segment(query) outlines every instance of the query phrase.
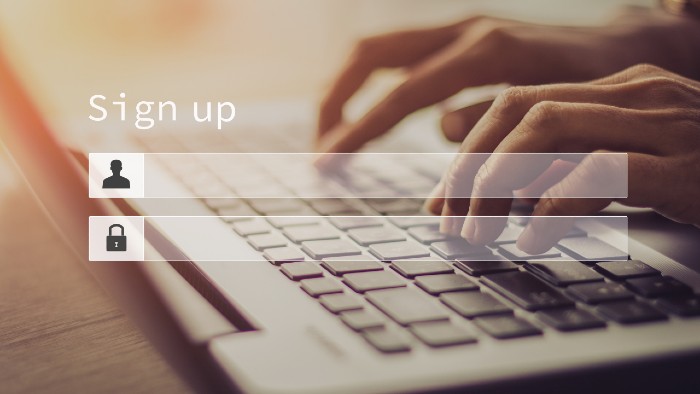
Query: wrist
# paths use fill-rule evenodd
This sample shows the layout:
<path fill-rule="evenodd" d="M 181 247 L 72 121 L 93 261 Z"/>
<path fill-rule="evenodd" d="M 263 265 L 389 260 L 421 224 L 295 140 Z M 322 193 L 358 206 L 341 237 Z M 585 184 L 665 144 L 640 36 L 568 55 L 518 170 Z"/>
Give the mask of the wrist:
<path fill-rule="evenodd" d="M 700 20 L 687 15 L 673 15 L 660 10 L 652 10 L 643 18 L 635 23 L 622 26 L 616 30 L 615 38 L 622 54 L 634 59 L 631 63 L 650 63 L 693 79 L 700 80 L 700 57 L 696 55 L 700 52 Z"/>

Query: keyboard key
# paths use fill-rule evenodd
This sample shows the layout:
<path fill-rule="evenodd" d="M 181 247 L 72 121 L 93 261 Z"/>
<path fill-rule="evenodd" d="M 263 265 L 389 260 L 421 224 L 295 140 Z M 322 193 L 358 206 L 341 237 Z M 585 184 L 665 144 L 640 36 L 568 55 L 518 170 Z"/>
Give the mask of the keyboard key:
<path fill-rule="evenodd" d="M 227 208 L 234 208 L 239 206 L 244 203 L 240 199 L 234 198 L 205 198 L 204 203 L 210 208 L 215 210 Z"/>
<path fill-rule="evenodd" d="M 495 338 L 500 339 L 508 339 L 528 336 L 539 335 L 542 333 L 540 329 L 536 327 L 527 321 L 517 317 L 509 315 L 502 315 L 498 316 L 494 316 L 480 317 L 473 320 L 479 327 Z"/>
<path fill-rule="evenodd" d="M 514 261 L 522 261 L 542 259 L 553 258 L 557 258 L 561 257 L 561 253 L 557 250 L 553 248 L 543 253 L 535 255 L 531 255 L 527 253 L 522 251 L 514 244 L 503 244 L 499 246 L 499 251 L 505 256 Z"/>
<path fill-rule="evenodd" d="M 661 272 L 640 261 L 636 260 L 628 260 L 626 261 L 614 261 L 597 263 L 596 266 L 606 275 L 614 279 L 622 280 L 627 279 L 641 277 L 660 275 Z"/>
<path fill-rule="evenodd" d="M 357 296 L 353 296 L 348 294 L 327 294 L 319 297 L 319 300 L 322 305 L 332 313 L 338 313 L 353 310 L 363 309 L 363 304 Z"/>
<path fill-rule="evenodd" d="M 248 238 L 248 243 L 254 248 L 259 251 L 262 251 L 266 249 L 286 246 L 288 242 L 284 237 L 278 234 L 262 234 L 258 235 L 253 235 Z"/>
<path fill-rule="evenodd" d="M 344 276 L 344 282 L 355 291 L 362 293 L 367 291 L 400 287 L 406 286 L 406 282 L 396 275 L 388 271 L 375 271 L 373 272 L 367 272 L 351 273 Z"/>
<path fill-rule="evenodd" d="M 420 202 L 424 201 L 422 196 L 427 196 L 433 189 L 436 185 L 436 181 L 429 180 L 422 178 L 403 178 L 399 180 L 395 179 L 391 184 L 391 188 L 401 192 L 400 195 L 406 195 L 413 199 L 413 201 Z M 395 215 L 402 214 L 411 214 L 420 213 L 422 206 L 419 202 L 418 206 L 412 209 L 407 209 L 403 211 L 398 211 L 387 213 Z"/>
<path fill-rule="evenodd" d="M 513 313 L 511 309 L 491 295 L 476 291 L 470 291 L 468 292 L 460 292 L 444 293 L 440 295 L 440 300 L 460 315 L 466 318 L 472 318 L 482 316 Z"/>
<path fill-rule="evenodd" d="M 323 276 L 322 270 L 313 263 L 309 262 L 294 262 L 282 264 L 281 270 L 286 276 L 293 280 L 297 281 L 299 280 Z"/>
<path fill-rule="evenodd" d="M 401 242 L 397 242 L 377 244 L 371 245 L 369 249 L 370 252 L 379 259 L 383 261 L 392 261 L 401 259 L 405 259 L 427 257 L 430 255 L 425 247 L 413 241 L 403 241 Z"/>
<path fill-rule="evenodd" d="M 454 269 L 444 262 L 427 257 L 425 258 L 403 260 L 396 260 L 392 262 L 391 267 L 405 277 L 409 278 L 413 278 L 420 275 L 428 275 L 452 273 Z"/>
<path fill-rule="evenodd" d="M 631 324 L 652 321 L 664 320 L 668 317 L 648 304 L 636 301 L 617 301 L 615 302 L 605 303 L 598 306 L 597 311 L 608 318 L 622 324 Z"/>
<path fill-rule="evenodd" d="M 418 201 L 413 199 L 408 199 L 402 198 L 398 199 L 380 198 L 376 198 L 374 199 L 366 199 L 365 202 L 371 207 L 381 214 L 390 215 L 394 214 L 411 213 L 418 212 L 421 208 L 422 204 Z"/>
<path fill-rule="evenodd" d="M 276 265 L 287 262 L 303 261 L 305 258 L 304 254 L 300 252 L 297 248 L 291 247 L 281 247 L 279 248 L 274 248 L 266 249 L 263 255 L 267 260 Z"/>
<path fill-rule="evenodd" d="M 583 260 L 590 261 L 619 260 L 627 260 L 628 254 L 594 237 L 574 237 L 561 239 L 558 246 L 561 250 Z"/>
<path fill-rule="evenodd" d="M 281 185 L 276 183 L 271 179 L 264 175 L 256 175 L 260 178 L 257 183 L 248 182 L 238 185 L 234 185 L 233 182 L 230 182 L 234 189 L 238 194 L 247 198 L 253 198 L 253 202 L 258 200 L 262 201 L 267 200 L 270 202 L 277 200 L 282 200 L 278 197 L 289 195 L 289 191 Z M 269 207 L 261 203 L 260 206 L 262 208 Z M 274 206 L 270 205 L 270 206 L 273 210 Z"/>
<path fill-rule="evenodd" d="M 325 294 L 342 293 L 343 291 L 343 287 L 333 279 L 323 277 L 321 278 L 305 279 L 300 282 L 302 289 L 310 295 L 314 297 L 318 297 Z"/>
<path fill-rule="evenodd" d="M 700 316 L 700 296 L 696 295 L 681 295 L 675 296 L 661 298 L 655 301 L 654 305 L 657 306 L 663 310 L 670 313 L 681 316 Z"/>
<path fill-rule="evenodd" d="M 405 229 L 412 227 L 419 226 L 433 225 L 436 226 L 440 224 L 440 216 L 396 216 L 394 217 L 388 217 L 388 219 L 391 223 L 400 228 Z"/>
<path fill-rule="evenodd" d="M 299 200 L 287 198 L 269 198 L 267 199 L 254 199 L 248 201 L 249 205 L 256 211 L 264 215 L 272 215 L 284 212 L 294 212 L 304 208 L 305 204 Z"/>
<path fill-rule="evenodd" d="M 583 230 L 577 227 L 573 227 L 564 237 L 565 238 L 582 237 L 586 237 L 587 233 Z"/>
<path fill-rule="evenodd" d="M 568 292 L 576 298 L 588 304 L 599 304 L 597 303 L 629 299 L 631 299 L 635 296 L 625 286 L 619 283 L 601 282 L 594 283 L 590 283 L 568 286 Z"/>
<path fill-rule="evenodd" d="M 595 328 L 600 328 L 606 326 L 605 322 L 589 312 L 581 309 L 575 309 L 557 309 L 541 311 L 537 312 L 537 314 L 542 321 L 560 331 L 574 331 Z"/>
<path fill-rule="evenodd" d="M 368 342 L 378 350 L 384 353 L 392 353 L 410 351 L 410 344 L 406 338 L 402 334 L 394 330 L 380 329 L 364 330 L 362 335 Z"/>
<path fill-rule="evenodd" d="M 375 306 L 399 324 L 404 325 L 415 323 L 428 321 L 447 320 L 449 316 L 446 311 L 432 299 L 423 293 L 409 288 L 399 288 L 369 292 L 365 297 Z"/>
<path fill-rule="evenodd" d="M 439 347 L 475 343 L 477 340 L 476 336 L 468 329 L 448 321 L 433 322 L 419 323 L 410 326 L 410 331 L 426 344 L 432 347 Z"/>
<path fill-rule="evenodd" d="M 509 272 L 487 275 L 482 278 L 485 284 L 523 308 L 530 311 L 535 311 L 543 309 L 568 306 L 573 306 L 573 302 L 568 298 L 554 288 L 529 273 L 520 271 Z"/>
<path fill-rule="evenodd" d="M 275 217 L 266 217 L 265 219 L 276 228 L 280 229 L 292 226 L 310 225 L 319 223 L 319 217 L 309 216 L 279 216 Z"/>
<path fill-rule="evenodd" d="M 518 270 L 518 266 L 512 262 L 507 260 L 493 260 L 491 261 L 487 260 L 483 261 L 477 260 L 456 261 L 455 266 L 470 275 L 474 276 L 502 272 L 514 271 Z"/>
<path fill-rule="evenodd" d="M 362 251 L 348 241 L 343 239 L 338 239 L 336 240 L 328 240 L 308 241 L 302 243 L 302 250 L 310 255 L 314 259 L 319 260 L 332 257 L 356 255 L 361 254 Z"/>
<path fill-rule="evenodd" d="M 587 266 L 577 261 L 543 261 L 539 262 L 532 262 L 524 266 L 535 275 L 556 286 L 565 286 L 573 284 L 590 282 L 603 281 L 603 276 Z"/>
<path fill-rule="evenodd" d="M 522 232 L 523 231 L 523 227 L 514 226 L 516 227 L 506 227 L 499 237 L 491 245 L 498 245 L 510 243 L 515 243 Z M 588 234 L 586 232 L 576 227 L 574 227 L 565 235 L 561 238 L 584 237 Z"/>
<path fill-rule="evenodd" d="M 361 256 L 339 257 L 326 259 L 320 264 L 326 269 L 334 275 L 341 276 L 349 273 L 373 271 L 379 271 L 383 270 L 383 266 L 375 260 L 367 256 Z"/>
<path fill-rule="evenodd" d="M 347 216 L 343 217 L 337 216 L 329 218 L 329 221 L 337 228 L 343 231 L 356 228 L 369 227 L 380 226 L 383 224 L 381 220 L 375 217 L 359 216 Z"/>
<path fill-rule="evenodd" d="M 313 199 L 308 201 L 308 204 L 317 212 L 322 215 L 326 215 L 341 214 L 345 212 L 349 212 L 354 211 L 354 208 L 346 202 L 340 199 Z"/>
<path fill-rule="evenodd" d="M 430 294 L 436 295 L 447 292 L 462 291 L 477 290 L 479 286 L 464 276 L 456 274 L 442 274 L 440 275 L 436 275 L 420 276 L 416 278 L 416 285 Z"/>
<path fill-rule="evenodd" d="M 293 242 L 298 244 L 306 241 L 323 240 L 335 239 L 339 238 L 338 232 L 329 226 L 317 224 L 316 225 L 294 226 L 288 227 L 283 230 L 283 234 Z"/>
<path fill-rule="evenodd" d="M 341 320 L 352 329 L 358 331 L 375 328 L 383 327 L 385 323 L 384 319 L 376 313 L 365 310 L 357 310 L 353 311 L 342 312 L 340 315 Z"/>
<path fill-rule="evenodd" d="M 401 241 L 405 240 L 406 238 L 403 233 L 393 228 L 384 226 L 380 227 L 373 227 L 352 229 L 348 231 L 349 237 L 362 246 L 368 246 L 372 244 L 381 243 Z"/>
<path fill-rule="evenodd" d="M 674 278 L 667 276 L 661 277 L 648 277 L 631 279 L 627 280 L 627 285 L 632 291 L 645 297 L 652 298 L 663 296 L 680 295 L 692 293 L 692 289 L 688 286 Z"/>
<path fill-rule="evenodd" d="M 483 246 L 470 245 L 466 240 L 459 238 L 431 244 L 430 249 L 445 259 L 452 260 L 460 258 L 464 258 L 489 255 L 494 254 L 491 250 Z"/>
<path fill-rule="evenodd" d="M 253 220 L 237 222 L 233 224 L 233 228 L 236 233 L 242 237 L 246 237 L 251 235 L 264 234 L 269 233 L 272 229 L 270 225 L 265 221 L 258 219 Z"/>
<path fill-rule="evenodd" d="M 217 212 L 218 216 L 223 220 L 228 223 L 233 223 L 241 221 L 251 220 L 254 218 L 259 216 L 258 213 L 253 210 L 249 207 L 245 205 L 238 205 L 240 206 L 218 209 Z"/>
<path fill-rule="evenodd" d="M 445 241 L 451 238 L 449 235 L 445 234 L 439 232 L 439 226 L 419 226 L 415 227 L 408 228 L 408 233 L 419 242 L 426 244 L 432 244 L 430 243 Z"/>

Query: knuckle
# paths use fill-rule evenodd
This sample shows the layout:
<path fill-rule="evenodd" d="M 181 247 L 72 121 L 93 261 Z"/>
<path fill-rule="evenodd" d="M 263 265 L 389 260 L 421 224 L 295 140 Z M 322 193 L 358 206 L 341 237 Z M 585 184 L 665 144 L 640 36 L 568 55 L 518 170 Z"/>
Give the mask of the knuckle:
<path fill-rule="evenodd" d="M 685 131 L 689 133 L 695 133 L 691 135 L 697 136 L 697 133 L 700 132 L 700 109 L 696 108 L 679 108 L 673 111 L 673 121 L 678 125 L 677 127 L 679 131 Z M 697 138 L 693 139 L 691 138 L 692 141 L 700 142 Z"/>
<path fill-rule="evenodd" d="M 490 166 L 486 163 L 484 163 L 474 176 L 472 193 L 472 197 L 491 197 L 493 185 L 492 186 L 493 181 L 492 174 Z"/>
<path fill-rule="evenodd" d="M 468 17 L 462 21 L 463 26 L 464 25 L 473 25 L 486 22 L 492 20 L 492 18 L 488 16 L 481 14 L 477 14 Z"/>
<path fill-rule="evenodd" d="M 660 75 L 666 72 L 664 69 L 655 65 L 647 63 L 642 63 L 629 67 L 626 71 L 633 76 L 649 76 Z"/>
<path fill-rule="evenodd" d="M 696 108 L 699 101 L 700 103 L 700 91 L 695 87 L 688 84 L 676 77 L 667 74 L 637 78 L 634 80 L 614 86 L 611 91 L 619 95 L 621 99 L 629 102 L 637 106 L 641 106 L 645 109 L 659 109 L 669 105 L 673 108 L 679 109 L 684 108 Z M 645 100 L 640 102 L 639 97 L 645 97 Z"/>
<path fill-rule="evenodd" d="M 523 106 L 536 101 L 538 94 L 538 88 L 533 86 L 514 86 L 506 89 L 499 94 L 494 101 L 493 108 L 498 111 L 505 113 L 515 110 Z"/>
<path fill-rule="evenodd" d="M 694 95 L 694 89 L 679 81 L 668 76 L 656 76 L 645 80 L 643 84 L 646 91 L 655 97 L 664 101 L 679 102 L 685 102 Z"/>
<path fill-rule="evenodd" d="M 532 106 L 523 119 L 522 123 L 526 126 L 526 130 L 532 131 L 536 131 L 550 128 L 560 121 L 565 107 L 560 103 L 549 101 L 541 101 Z"/>
<path fill-rule="evenodd" d="M 378 48 L 378 38 L 373 36 L 374 37 L 368 37 L 362 38 L 355 43 L 351 53 L 354 59 L 360 59 L 368 57 L 372 57 L 377 52 Z"/>
<path fill-rule="evenodd" d="M 528 88 L 520 86 L 514 86 L 506 89 L 500 93 L 497 97 L 495 101 L 499 106 L 511 108 L 518 105 L 522 103 L 524 99 L 529 92 Z"/>
<path fill-rule="evenodd" d="M 566 209 L 563 205 L 562 199 L 555 197 L 548 197 L 541 200 L 539 204 L 538 210 L 545 213 L 546 216 L 566 216 L 568 213 Z M 541 222 L 537 220 L 538 224 L 542 225 L 543 227 L 541 231 L 545 230 L 544 226 L 548 222 L 544 221 Z M 557 191 L 551 194 L 556 195 L 561 195 L 561 191 Z"/>
<path fill-rule="evenodd" d="M 512 27 L 491 23 L 488 24 L 490 25 L 486 30 L 481 39 L 481 41 L 490 46 L 494 47 L 511 49 L 518 45 L 519 41 Z"/>

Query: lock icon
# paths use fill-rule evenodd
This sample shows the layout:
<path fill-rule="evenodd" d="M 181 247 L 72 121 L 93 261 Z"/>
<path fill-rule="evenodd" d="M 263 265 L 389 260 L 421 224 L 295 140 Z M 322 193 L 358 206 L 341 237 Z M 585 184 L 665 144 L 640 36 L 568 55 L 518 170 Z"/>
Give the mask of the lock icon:
<path fill-rule="evenodd" d="M 109 226 L 108 235 L 106 238 L 106 251 L 127 251 L 127 237 L 125 236 L 124 227 L 119 224 L 114 224 Z M 120 235 L 113 235 L 113 229 L 117 227 L 120 231 Z"/>

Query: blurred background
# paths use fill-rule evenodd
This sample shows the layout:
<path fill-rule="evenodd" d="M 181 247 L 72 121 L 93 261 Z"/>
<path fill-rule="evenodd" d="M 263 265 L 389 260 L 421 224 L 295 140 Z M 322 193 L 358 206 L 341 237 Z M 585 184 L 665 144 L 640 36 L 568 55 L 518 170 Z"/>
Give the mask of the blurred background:
<path fill-rule="evenodd" d="M 444 24 L 475 14 L 490 14 L 540 22 L 578 25 L 602 23 L 623 4 L 651 5 L 654 0 L 541 0 L 523 1 L 501 0 L 146 0 L 0 0 L 0 38 L 9 50 L 22 76 L 48 117 L 57 124 L 67 119 L 88 124 L 89 98 L 94 94 L 104 94 L 110 101 L 125 91 L 128 100 L 184 100 L 190 107 L 193 100 L 226 100 L 238 104 L 302 97 L 316 102 L 355 41 L 362 37 L 394 29 Z M 393 73 L 385 72 L 372 80 L 390 79 Z"/>
<path fill-rule="evenodd" d="M 239 106 L 296 100 L 307 101 L 307 116 L 312 116 L 317 102 L 357 38 L 391 30 L 447 24 L 474 14 L 488 14 L 544 23 L 582 25 L 603 23 L 623 4 L 654 5 L 654 0 L 0 0 L 0 43 L 55 130 L 69 133 L 80 127 L 92 131 L 98 125 L 88 120 L 90 96 L 98 93 L 115 100 L 120 92 L 125 92 L 128 100 L 174 100 L 191 107 L 192 101 L 215 100 L 230 101 Z M 0 265 L 0 392 L 104 392 L 106 382 L 114 392 L 187 392 L 161 359 L 112 303 L 74 262 L 75 258 L 50 226 L 10 163 L 6 152 L 0 149 Z M 382 71 L 372 79 L 364 94 L 377 96 L 400 77 L 395 71 Z M 232 128 L 249 113 L 240 108 Z M 262 113 L 272 118 L 278 114 L 269 110 Z"/>

